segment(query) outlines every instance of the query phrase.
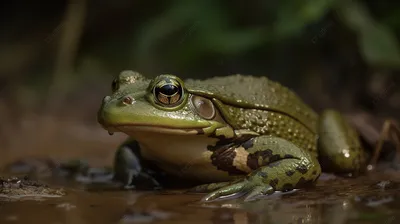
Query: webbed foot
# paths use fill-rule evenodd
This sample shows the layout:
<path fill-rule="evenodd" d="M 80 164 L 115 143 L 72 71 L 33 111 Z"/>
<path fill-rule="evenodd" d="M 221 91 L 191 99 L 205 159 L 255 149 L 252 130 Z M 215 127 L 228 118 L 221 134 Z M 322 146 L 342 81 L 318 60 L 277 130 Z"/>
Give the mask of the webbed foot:
<path fill-rule="evenodd" d="M 255 200 L 263 196 L 271 194 L 275 192 L 274 188 L 271 185 L 253 181 L 249 181 L 246 177 L 244 179 L 237 181 L 231 183 L 231 184 L 223 186 L 216 190 L 215 190 L 202 198 L 202 201 L 207 202 L 216 201 L 214 200 L 229 198 L 233 198 L 242 197 L 244 201 L 250 201 Z"/>

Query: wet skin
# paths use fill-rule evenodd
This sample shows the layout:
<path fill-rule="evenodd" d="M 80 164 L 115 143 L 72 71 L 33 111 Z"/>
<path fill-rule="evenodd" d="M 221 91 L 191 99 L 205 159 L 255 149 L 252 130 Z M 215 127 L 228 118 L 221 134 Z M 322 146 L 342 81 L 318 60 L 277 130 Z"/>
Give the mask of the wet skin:
<path fill-rule="evenodd" d="M 195 192 L 209 192 L 202 200 L 210 201 L 233 195 L 239 196 L 246 200 L 251 200 L 278 191 L 288 191 L 315 183 L 322 170 L 357 175 L 365 169 L 365 155 L 355 131 L 346 122 L 340 113 L 333 110 L 327 110 L 318 115 L 293 92 L 285 87 L 264 77 L 236 75 L 199 80 L 187 80 L 183 82 L 179 77 L 172 75 L 160 75 L 151 80 L 138 73 L 131 71 L 123 71 L 113 82 L 111 95 L 105 97 L 98 113 L 98 121 L 108 132 L 123 132 L 131 137 L 117 150 L 114 165 L 115 178 L 130 186 L 142 178 L 150 178 L 156 186 L 158 182 L 158 171 L 186 180 L 204 183 L 191 190 Z"/>

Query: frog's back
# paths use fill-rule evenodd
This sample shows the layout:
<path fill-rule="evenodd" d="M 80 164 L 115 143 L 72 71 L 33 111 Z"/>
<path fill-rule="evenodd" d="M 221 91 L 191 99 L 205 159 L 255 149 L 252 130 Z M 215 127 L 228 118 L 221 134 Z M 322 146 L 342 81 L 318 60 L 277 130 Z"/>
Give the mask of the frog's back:
<path fill-rule="evenodd" d="M 240 106 L 241 108 L 258 109 L 272 111 L 285 114 L 294 118 L 315 132 L 318 115 L 308 106 L 292 91 L 286 87 L 265 77 L 260 77 L 241 75 L 237 74 L 223 77 L 216 77 L 203 80 L 188 80 L 185 82 L 188 89 L 198 94 L 203 94 L 208 96 L 212 96 L 227 104 Z"/>
<path fill-rule="evenodd" d="M 226 120 L 236 129 L 247 129 L 258 133 L 261 135 L 268 135 L 275 136 L 286 139 L 296 144 L 302 148 L 311 151 L 316 152 L 317 128 L 318 115 L 299 98 L 296 94 L 286 87 L 265 77 L 258 77 L 242 75 L 232 75 L 223 77 L 216 77 L 204 80 L 187 80 L 185 83 L 187 89 L 194 94 L 201 95 L 219 100 L 223 105 L 220 109 Z"/>

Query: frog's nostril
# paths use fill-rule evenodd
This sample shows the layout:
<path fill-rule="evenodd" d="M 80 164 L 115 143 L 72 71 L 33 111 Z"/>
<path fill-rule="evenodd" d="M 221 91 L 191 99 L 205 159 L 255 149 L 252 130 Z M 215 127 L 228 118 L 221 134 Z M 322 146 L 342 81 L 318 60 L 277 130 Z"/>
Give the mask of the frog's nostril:
<path fill-rule="evenodd" d="M 131 97 L 127 96 L 122 99 L 124 100 L 122 100 L 124 104 L 130 105 L 134 103 L 134 99 Z"/>

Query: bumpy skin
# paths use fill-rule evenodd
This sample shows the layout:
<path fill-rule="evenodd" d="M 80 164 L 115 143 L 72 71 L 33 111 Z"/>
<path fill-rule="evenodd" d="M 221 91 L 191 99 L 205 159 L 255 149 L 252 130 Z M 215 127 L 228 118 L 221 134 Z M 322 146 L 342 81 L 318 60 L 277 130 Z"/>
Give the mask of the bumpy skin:
<path fill-rule="evenodd" d="M 355 131 L 347 124 L 339 113 L 329 110 L 325 111 L 320 117 L 289 89 L 264 77 L 236 75 L 201 80 L 188 80 L 184 82 L 174 75 L 162 75 L 150 80 L 139 74 L 131 71 L 124 71 L 113 83 L 113 95 L 105 97 L 98 115 L 99 122 L 110 132 L 120 131 L 132 136 L 133 147 L 121 146 L 124 150 L 118 150 L 115 163 L 116 178 L 128 184 L 138 184 L 134 181 L 141 174 L 158 183 L 157 177 L 144 171 L 149 163 L 168 174 L 205 183 L 191 190 L 197 192 L 210 192 L 203 200 L 210 201 L 230 195 L 238 195 L 250 200 L 275 191 L 287 191 L 314 183 L 321 173 L 321 166 L 336 172 L 358 174 L 364 167 L 364 155 Z M 318 159 L 322 158 L 325 162 L 320 166 Z"/>
<path fill-rule="evenodd" d="M 319 140 L 318 144 L 319 154 L 319 159 L 323 167 L 323 170 L 329 172 L 334 172 L 342 174 L 355 175 L 359 175 L 363 170 L 365 168 L 367 156 L 360 143 L 357 132 L 346 122 L 344 118 L 339 112 L 332 110 L 326 110 L 320 115 L 319 130 Z"/>
<path fill-rule="evenodd" d="M 321 172 L 321 169 L 316 157 L 310 153 L 302 149 L 290 142 L 282 138 L 270 136 L 261 136 L 251 139 L 251 145 L 243 145 L 239 147 L 248 147 L 247 164 L 248 173 L 245 178 L 230 183 L 226 185 L 219 185 L 220 189 L 206 196 L 203 200 L 208 201 L 216 199 L 220 197 L 238 193 L 248 193 L 244 200 L 251 200 L 263 195 L 274 192 L 275 190 L 286 191 L 303 187 L 315 181 Z M 211 190 L 215 190 L 215 185 L 210 185 L 206 184 L 194 188 L 192 191 L 201 192 L 207 192 Z M 229 150 L 233 151 L 238 148 L 227 149 L 224 153 Z"/>

